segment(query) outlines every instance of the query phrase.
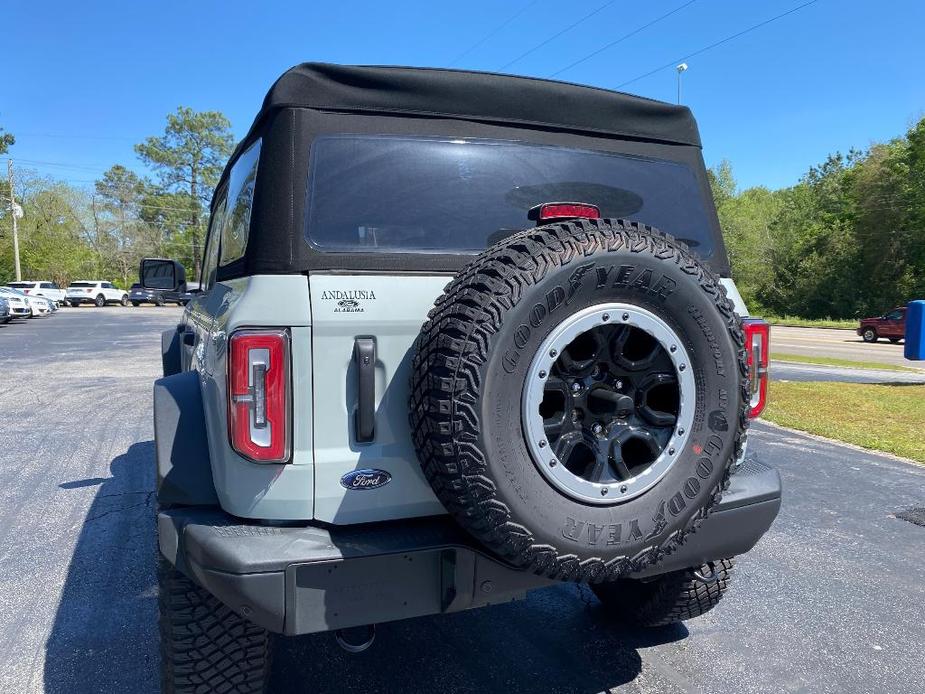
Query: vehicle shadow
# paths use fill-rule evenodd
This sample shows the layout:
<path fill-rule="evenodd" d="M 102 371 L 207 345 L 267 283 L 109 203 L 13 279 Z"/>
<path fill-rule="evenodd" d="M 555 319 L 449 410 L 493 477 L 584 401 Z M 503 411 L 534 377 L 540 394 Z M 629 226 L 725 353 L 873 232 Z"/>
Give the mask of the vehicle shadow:
<path fill-rule="evenodd" d="M 579 694 L 605 691 L 636 679 L 643 667 L 638 649 L 683 640 L 689 635 L 683 624 L 649 630 L 632 629 L 615 624 L 586 586 L 563 584 L 530 592 L 526 600 L 459 613 L 420 618 L 380 625 L 373 646 L 361 654 L 348 654 L 337 645 L 331 633 L 292 638 L 277 638 L 270 691 L 283 693 L 400 692 L 503 692 L 513 694 L 564 692 Z"/>
<path fill-rule="evenodd" d="M 154 565 L 155 537 L 152 507 L 154 503 L 154 441 L 144 441 L 133 445 L 110 463 L 110 477 L 64 482 L 58 488 L 70 490 L 98 484 L 99 488 L 80 530 L 50 635 L 46 643 L 44 682 L 46 692 L 156 692 L 159 688 L 158 670 L 156 585 Z"/>

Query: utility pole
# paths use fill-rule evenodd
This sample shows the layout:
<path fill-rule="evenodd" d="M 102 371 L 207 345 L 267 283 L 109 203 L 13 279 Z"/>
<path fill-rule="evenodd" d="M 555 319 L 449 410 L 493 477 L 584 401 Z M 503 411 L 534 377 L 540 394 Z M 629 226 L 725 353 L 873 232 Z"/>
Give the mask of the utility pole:
<path fill-rule="evenodd" d="M 685 63 L 681 63 L 676 66 L 677 74 L 677 102 L 680 106 L 681 100 L 681 77 L 682 73 L 688 69 L 688 65 Z"/>
<path fill-rule="evenodd" d="M 8 159 L 8 178 L 10 193 L 10 214 L 12 221 L 13 247 L 16 281 L 22 281 L 21 271 L 18 238 L 18 229 L 17 222 L 18 212 L 14 192 L 13 159 Z"/>

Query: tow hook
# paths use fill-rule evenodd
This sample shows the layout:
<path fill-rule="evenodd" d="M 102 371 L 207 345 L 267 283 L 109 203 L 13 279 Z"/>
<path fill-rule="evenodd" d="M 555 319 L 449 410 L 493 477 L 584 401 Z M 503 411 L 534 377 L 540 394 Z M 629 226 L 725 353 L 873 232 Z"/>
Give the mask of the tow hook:
<path fill-rule="evenodd" d="M 717 582 L 718 576 L 713 562 L 710 562 L 693 571 L 693 575 L 696 580 L 706 585 L 709 585 Z M 710 571 L 705 575 L 702 570 L 706 568 Z"/>
<path fill-rule="evenodd" d="M 345 630 L 343 629 L 335 631 L 335 639 L 338 645 L 344 650 L 350 653 L 360 653 L 368 649 L 374 642 L 376 631 L 375 625 L 371 624 L 364 627 L 357 627 L 354 629 Z M 351 642 L 346 636 L 346 632 L 365 630 L 363 637 L 365 640 L 358 642 Z"/>

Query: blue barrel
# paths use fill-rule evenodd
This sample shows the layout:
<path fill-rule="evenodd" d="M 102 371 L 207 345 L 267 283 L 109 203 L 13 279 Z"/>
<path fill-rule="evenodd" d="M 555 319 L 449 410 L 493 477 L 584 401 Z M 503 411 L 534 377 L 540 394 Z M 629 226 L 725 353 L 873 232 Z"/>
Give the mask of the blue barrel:
<path fill-rule="evenodd" d="M 905 358 L 909 360 L 925 360 L 925 300 L 916 300 L 908 303 L 906 319 L 905 346 Z"/>

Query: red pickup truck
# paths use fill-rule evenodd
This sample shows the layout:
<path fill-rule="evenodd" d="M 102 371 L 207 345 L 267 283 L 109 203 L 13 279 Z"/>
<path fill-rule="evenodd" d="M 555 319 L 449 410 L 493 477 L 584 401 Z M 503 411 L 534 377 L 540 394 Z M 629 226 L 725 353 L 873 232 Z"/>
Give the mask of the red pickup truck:
<path fill-rule="evenodd" d="M 896 343 L 905 337 L 906 319 L 906 307 L 898 307 L 879 317 L 861 319 L 857 334 L 862 337 L 865 342 L 875 342 L 880 338 L 887 338 L 891 343 Z"/>

